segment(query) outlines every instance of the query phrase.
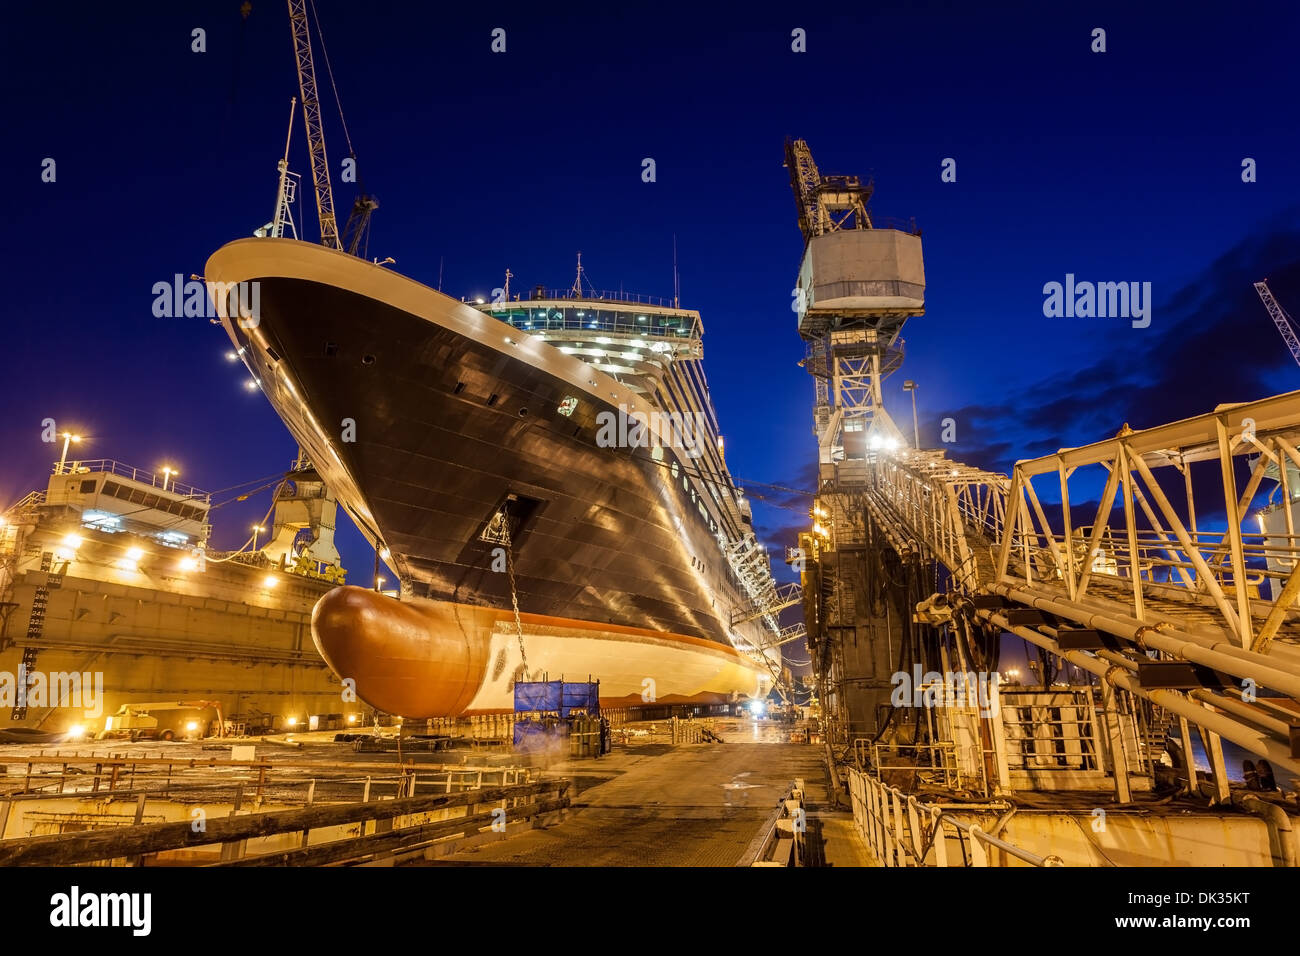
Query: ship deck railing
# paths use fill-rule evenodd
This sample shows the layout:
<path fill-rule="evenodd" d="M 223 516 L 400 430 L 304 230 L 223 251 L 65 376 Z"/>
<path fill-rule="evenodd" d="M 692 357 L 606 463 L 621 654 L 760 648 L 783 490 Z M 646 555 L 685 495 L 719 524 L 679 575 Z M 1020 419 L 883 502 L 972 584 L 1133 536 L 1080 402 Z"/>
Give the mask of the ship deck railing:
<path fill-rule="evenodd" d="M 42 491 L 32 491 L 5 510 L 5 514 L 12 514 L 17 515 L 32 512 L 46 504 L 46 493 Z"/>
<path fill-rule="evenodd" d="M 110 459 L 97 459 L 93 460 L 65 461 L 54 464 L 53 475 L 69 475 L 81 473 L 107 473 L 153 487 L 176 496 L 210 501 L 210 493 L 177 481 L 168 474 L 160 475 Z"/>
<path fill-rule="evenodd" d="M 505 301 L 504 304 L 526 304 L 531 301 L 539 302 L 548 301 L 571 301 L 577 304 L 586 303 L 625 303 L 680 310 L 680 306 L 667 297 L 645 295 L 621 291 L 591 290 L 576 295 L 572 288 L 568 289 L 549 289 L 533 290 L 528 293 L 529 298 L 523 298 L 519 295 Z"/>
<path fill-rule="evenodd" d="M 627 318 L 627 312 L 607 313 L 593 310 L 581 316 L 567 308 L 563 317 L 538 317 L 529 314 L 529 307 L 538 308 L 537 304 L 518 303 L 484 308 L 486 312 L 518 329 L 535 333 L 565 331 L 610 333 L 665 338 L 675 341 L 695 338 L 698 326 L 693 318 L 681 324 L 670 324 L 658 321 L 651 322 L 648 314 L 645 322 Z M 652 313 L 656 319 L 663 318 L 659 313 Z"/>

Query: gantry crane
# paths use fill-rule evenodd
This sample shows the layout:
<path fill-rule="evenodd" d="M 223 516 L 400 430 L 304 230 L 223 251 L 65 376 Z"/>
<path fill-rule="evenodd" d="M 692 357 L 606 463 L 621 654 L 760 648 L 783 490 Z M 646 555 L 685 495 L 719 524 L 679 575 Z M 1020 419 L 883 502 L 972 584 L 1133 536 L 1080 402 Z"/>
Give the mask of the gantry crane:
<path fill-rule="evenodd" d="M 1270 316 L 1273 320 L 1297 365 L 1300 365 L 1300 339 L 1297 335 L 1291 322 L 1290 317 L 1275 299 L 1264 280 L 1254 283 L 1254 287 Z"/>

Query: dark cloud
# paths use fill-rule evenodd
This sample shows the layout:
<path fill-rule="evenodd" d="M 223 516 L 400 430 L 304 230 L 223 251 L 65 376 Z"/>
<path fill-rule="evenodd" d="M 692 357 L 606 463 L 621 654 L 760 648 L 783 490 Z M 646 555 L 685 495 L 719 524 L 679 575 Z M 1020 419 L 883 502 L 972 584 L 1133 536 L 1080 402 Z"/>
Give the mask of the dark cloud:
<path fill-rule="evenodd" d="M 1220 403 L 1256 400 L 1276 391 L 1267 383 L 1294 363 L 1252 286 L 1266 276 L 1279 303 L 1300 302 L 1300 232 L 1286 225 L 1300 213 L 1299 207 L 1287 211 L 1211 263 L 1194 279 L 1164 297 L 1157 291 L 1150 329 L 1131 329 L 1131 344 L 1069 374 L 1037 380 L 1002 405 L 970 405 L 950 413 L 958 423 L 958 441 L 950 446 L 951 457 L 994 471 L 1008 472 L 1015 461 L 1109 438 L 1125 423 L 1138 430 L 1211 411 Z M 1080 335 L 1087 335 L 1086 323 L 1115 320 L 1078 319 Z"/>

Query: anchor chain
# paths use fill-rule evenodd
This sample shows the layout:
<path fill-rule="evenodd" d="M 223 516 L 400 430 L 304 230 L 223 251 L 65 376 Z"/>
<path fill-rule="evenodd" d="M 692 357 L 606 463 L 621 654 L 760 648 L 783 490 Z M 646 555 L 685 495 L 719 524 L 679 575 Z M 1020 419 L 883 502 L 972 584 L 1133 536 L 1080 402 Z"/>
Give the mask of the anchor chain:
<path fill-rule="evenodd" d="M 502 507 L 502 534 L 505 546 L 507 571 L 512 605 L 522 663 L 524 668 L 524 676 L 526 679 L 528 671 L 525 646 L 518 602 L 513 560 L 513 548 L 510 534 L 508 505 Z"/>

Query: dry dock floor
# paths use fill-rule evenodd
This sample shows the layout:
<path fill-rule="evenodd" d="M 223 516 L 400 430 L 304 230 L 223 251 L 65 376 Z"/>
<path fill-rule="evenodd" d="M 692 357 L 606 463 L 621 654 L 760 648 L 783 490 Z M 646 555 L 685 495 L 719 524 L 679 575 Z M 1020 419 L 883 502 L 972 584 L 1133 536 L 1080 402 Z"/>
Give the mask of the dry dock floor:
<path fill-rule="evenodd" d="M 765 720 L 708 720 L 727 742 L 719 744 L 638 743 L 636 737 L 601 759 L 572 760 L 550 766 L 549 773 L 573 779 L 572 806 L 565 821 L 553 827 L 526 831 L 509 839 L 468 849 L 423 865 L 610 866 L 733 866 L 741 859 L 794 778 L 804 779 L 809 863 L 813 865 L 870 866 L 873 862 L 853 830 L 851 813 L 830 808 L 821 747 L 786 742 L 788 730 Z"/>

